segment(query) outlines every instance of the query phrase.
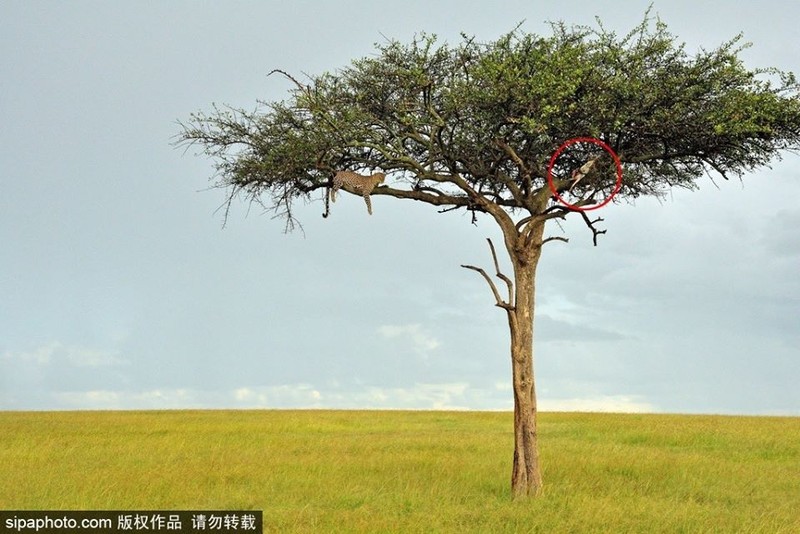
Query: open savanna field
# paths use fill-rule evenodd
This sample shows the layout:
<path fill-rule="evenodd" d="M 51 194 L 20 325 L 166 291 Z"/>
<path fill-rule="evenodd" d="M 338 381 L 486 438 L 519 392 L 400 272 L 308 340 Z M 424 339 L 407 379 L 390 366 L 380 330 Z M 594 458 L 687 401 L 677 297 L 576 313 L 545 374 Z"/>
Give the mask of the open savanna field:
<path fill-rule="evenodd" d="M 510 413 L 362 411 L 122 411 L 118 412 L 0 412 L 0 509 L 96 510 L 101 509 L 263 509 L 265 532 L 800 532 L 800 418 L 616 414 L 540 413 L 540 443 L 546 489 L 541 499 L 512 503 L 508 497 L 514 422 Z"/>

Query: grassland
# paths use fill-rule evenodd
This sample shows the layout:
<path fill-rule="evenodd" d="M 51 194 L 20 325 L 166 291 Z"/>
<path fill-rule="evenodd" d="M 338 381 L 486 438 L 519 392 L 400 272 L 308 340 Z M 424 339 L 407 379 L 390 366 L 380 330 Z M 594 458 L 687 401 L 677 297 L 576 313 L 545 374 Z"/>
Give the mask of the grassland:
<path fill-rule="evenodd" d="M 510 502 L 509 487 L 512 415 L 508 413 L 287 411 L 169 411 L 161 412 L 0 412 L 0 509 L 262 509 L 267 532 L 800 532 L 800 418 L 541 413 L 540 438 L 546 488 L 544 496 L 531 502 Z"/>

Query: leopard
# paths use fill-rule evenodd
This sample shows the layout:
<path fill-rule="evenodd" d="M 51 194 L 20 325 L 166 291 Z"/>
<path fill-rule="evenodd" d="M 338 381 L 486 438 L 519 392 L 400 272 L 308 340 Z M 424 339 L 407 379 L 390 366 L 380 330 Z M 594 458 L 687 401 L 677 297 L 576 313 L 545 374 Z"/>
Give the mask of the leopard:
<path fill-rule="evenodd" d="M 350 171 L 338 171 L 335 175 L 332 182 L 332 188 L 328 188 L 325 200 L 325 211 L 322 216 L 326 218 L 330 215 L 330 200 L 336 201 L 336 194 L 338 190 L 344 186 L 351 189 L 356 193 L 361 193 L 367 206 L 369 215 L 373 214 L 370 198 L 370 194 L 377 185 L 383 183 L 385 179 L 385 174 L 380 172 L 367 176 Z"/>

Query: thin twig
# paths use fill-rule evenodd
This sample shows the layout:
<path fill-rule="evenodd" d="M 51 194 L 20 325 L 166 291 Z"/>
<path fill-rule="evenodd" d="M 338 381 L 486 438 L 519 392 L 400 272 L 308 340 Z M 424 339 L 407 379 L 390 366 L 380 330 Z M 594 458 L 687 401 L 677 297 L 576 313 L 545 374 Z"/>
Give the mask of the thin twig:
<path fill-rule="evenodd" d="M 447 212 L 456 210 L 466 206 L 457 205 L 456 206 L 452 206 L 444 208 L 441 209 L 436 212 L 438 213 L 445 213 Z M 417 191 L 421 191 L 428 188 L 418 188 Z"/>
<path fill-rule="evenodd" d="M 268 73 L 267 77 L 275 73 L 281 74 L 293 82 L 297 85 L 299 89 L 305 91 L 306 93 L 310 93 L 310 87 L 302 84 L 295 78 L 291 75 L 285 71 L 280 69 L 274 69 Z"/>

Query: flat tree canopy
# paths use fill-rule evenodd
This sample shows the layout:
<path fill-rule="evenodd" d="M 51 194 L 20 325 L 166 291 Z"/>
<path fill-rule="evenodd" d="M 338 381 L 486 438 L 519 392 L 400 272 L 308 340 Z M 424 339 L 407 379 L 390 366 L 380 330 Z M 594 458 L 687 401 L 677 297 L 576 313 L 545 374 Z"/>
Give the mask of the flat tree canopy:
<path fill-rule="evenodd" d="M 600 204 L 615 192 L 614 201 L 664 193 L 674 186 L 693 189 L 701 177 L 739 177 L 800 146 L 800 88 L 793 74 L 775 69 L 747 69 L 738 55 L 748 45 L 738 36 L 712 50 L 688 51 L 667 29 L 665 24 L 648 16 L 624 37 L 605 29 L 598 19 L 596 28 L 552 23 L 549 37 L 525 33 L 518 27 L 495 41 L 483 42 L 464 34 L 458 44 L 441 43 L 435 36 L 422 34 L 409 43 L 390 41 L 376 45 L 376 53 L 334 72 L 300 76 L 282 71 L 290 87 L 286 100 L 260 103 L 253 111 L 215 106 L 210 113 L 194 113 L 179 135 L 180 142 L 200 146 L 216 163 L 215 185 L 227 190 L 228 203 L 239 196 L 261 203 L 285 219 L 290 230 L 296 221 L 295 200 L 311 200 L 315 190 L 329 188 L 336 171 L 379 171 L 388 175 L 388 185 L 377 186 L 371 193 L 429 203 L 441 211 L 464 209 L 491 217 L 499 225 L 514 272 L 513 279 L 501 273 L 492 243 L 495 273 L 508 290 L 503 296 L 484 270 L 473 266 L 491 286 L 496 304 L 507 313 L 511 337 L 515 408 L 515 447 L 512 486 L 514 497 L 537 494 L 542 487 L 536 442 L 536 402 L 532 364 L 535 270 L 543 245 L 554 238 L 543 235 L 547 220 L 579 214 L 597 237 L 596 223 L 583 210 Z M 619 158 L 591 143 L 577 143 L 550 164 L 550 158 L 568 139 L 593 138 L 607 145 Z M 623 169 L 622 183 L 617 183 L 617 162 Z M 560 194 L 570 198 L 570 207 L 559 201 Z"/>
<path fill-rule="evenodd" d="M 488 44 L 466 36 L 457 46 L 438 42 L 435 36 L 421 35 L 409 44 L 393 41 L 377 45 L 377 55 L 360 59 L 338 71 L 309 77 L 306 83 L 296 83 L 286 101 L 262 102 L 252 111 L 215 106 L 211 114 L 195 113 L 180 135 L 182 141 L 200 144 L 217 163 L 217 185 L 228 190 L 230 199 L 240 194 L 270 207 L 293 222 L 292 202 L 328 185 L 332 169 L 381 169 L 409 187 L 379 187 L 374 193 L 423 201 L 440 206 L 461 206 L 486 211 L 466 190 L 470 188 L 501 207 L 537 215 L 550 196 L 546 183 L 546 161 L 564 140 L 587 135 L 604 140 L 616 151 L 624 165 L 624 179 L 618 199 L 663 194 L 673 185 L 691 189 L 709 170 L 722 176 L 741 175 L 767 163 L 782 149 L 796 148 L 800 134 L 800 103 L 795 75 L 774 69 L 747 70 L 737 54 L 748 45 L 738 36 L 715 49 L 690 54 L 660 21 L 646 20 L 623 38 L 603 29 L 552 24 L 553 35 L 544 37 L 515 30 Z M 579 164 L 581 154 L 568 154 L 560 163 L 566 168 Z"/>

